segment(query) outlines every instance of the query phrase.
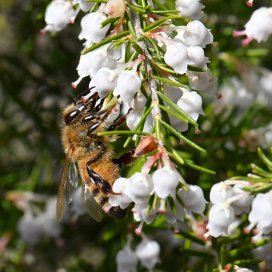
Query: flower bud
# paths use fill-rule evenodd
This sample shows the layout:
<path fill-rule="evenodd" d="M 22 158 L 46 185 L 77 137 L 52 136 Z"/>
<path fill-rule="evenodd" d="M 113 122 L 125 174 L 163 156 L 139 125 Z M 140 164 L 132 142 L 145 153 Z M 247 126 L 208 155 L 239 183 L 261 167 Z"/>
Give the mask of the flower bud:
<path fill-rule="evenodd" d="M 123 17 L 124 14 L 126 9 L 126 4 L 124 0 L 109 0 L 106 5 L 104 12 L 110 17 L 114 18 L 119 17 Z"/>
<path fill-rule="evenodd" d="M 158 143 L 156 139 L 152 136 L 146 136 L 148 137 L 143 137 L 141 141 L 138 145 L 135 150 L 134 156 L 137 157 L 141 156 L 142 155 L 153 151 L 157 149 L 158 145 Z"/>

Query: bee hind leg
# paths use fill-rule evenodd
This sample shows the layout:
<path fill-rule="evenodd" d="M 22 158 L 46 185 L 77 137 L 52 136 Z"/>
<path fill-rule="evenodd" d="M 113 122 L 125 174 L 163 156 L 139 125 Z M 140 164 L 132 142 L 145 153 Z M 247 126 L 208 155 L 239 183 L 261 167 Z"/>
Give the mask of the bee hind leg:
<path fill-rule="evenodd" d="M 109 182 L 105 180 L 98 174 L 94 171 L 92 169 L 90 166 L 90 164 L 93 162 L 88 162 L 86 166 L 87 167 L 87 171 L 91 179 L 96 186 L 105 194 L 113 193 L 112 188 L 112 187 Z"/>

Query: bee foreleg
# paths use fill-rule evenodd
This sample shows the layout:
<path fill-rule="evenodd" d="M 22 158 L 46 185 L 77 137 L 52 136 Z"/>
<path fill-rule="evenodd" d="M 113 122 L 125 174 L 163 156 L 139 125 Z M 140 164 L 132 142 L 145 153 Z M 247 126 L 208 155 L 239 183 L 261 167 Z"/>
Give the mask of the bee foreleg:
<path fill-rule="evenodd" d="M 132 109 L 129 109 L 127 113 L 125 115 L 121 116 L 119 116 L 107 130 L 109 131 L 114 130 L 125 122 L 128 114 L 129 114 Z"/>

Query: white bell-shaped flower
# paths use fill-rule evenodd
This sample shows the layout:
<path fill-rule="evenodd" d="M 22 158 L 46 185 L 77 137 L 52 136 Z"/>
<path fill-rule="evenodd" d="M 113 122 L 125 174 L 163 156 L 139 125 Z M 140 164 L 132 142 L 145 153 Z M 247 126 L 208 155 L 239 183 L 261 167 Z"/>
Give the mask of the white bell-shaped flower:
<path fill-rule="evenodd" d="M 243 41 L 244 46 L 250 43 L 253 38 L 259 42 L 267 41 L 268 37 L 272 34 L 272 27 L 271 29 L 272 21 L 272 7 L 261 7 L 253 12 L 249 21 L 246 23 L 244 31 L 235 31 L 233 34 L 235 37 L 245 35 L 248 37 Z"/>
<path fill-rule="evenodd" d="M 52 198 L 48 199 L 46 203 L 45 211 L 36 217 L 36 218 L 39 222 L 43 231 L 44 236 L 48 237 L 52 237 L 56 238 L 60 236 L 61 230 L 61 226 L 58 221 L 57 218 L 55 210 L 56 209 L 57 201 L 56 196 Z"/>
<path fill-rule="evenodd" d="M 148 201 L 147 201 L 140 204 L 135 204 L 135 206 L 133 208 L 133 212 L 134 220 L 137 221 L 143 221 L 148 224 L 152 223 L 154 220 L 156 216 L 158 209 L 158 207 L 152 207 L 150 210 L 148 206 Z"/>
<path fill-rule="evenodd" d="M 141 80 L 135 71 L 126 71 L 126 70 L 121 72 L 118 78 L 116 87 L 115 88 L 113 92 L 114 96 L 120 96 L 120 99 L 124 102 L 131 104 L 132 100 L 136 93 L 140 90 L 141 84 Z"/>
<path fill-rule="evenodd" d="M 129 242 L 123 249 L 118 252 L 116 257 L 117 265 L 117 271 L 120 272 L 136 272 L 137 270 L 137 263 L 138 261 L 136 253 L 132 251 Z"/>
<path fill-rule="evenodd" d="M 86 0 L 73 0 L 73 5 L 74 5 L 78 4 L 80 9 L 85 12 L 88 12 L 93 5 L 94 4 L 90 2 L 86 2 Z"/>
<path fill-rule="evenodd" d="M 204 114 L 202 107 L 202 99 L 200 95 L 197 92 L 193 91 L 185 91 L 181 97 L 177 102 L 177 105 L 184 111 L 188 114 L 196 121 L 198 118 L 200 114 Z"/>
<path fill-rule="evenodd" d="M 164 59 L 166 63 L 167 64 L 173 68 L 176 73 L 183 74 L 187 71 L 187 67 L 190 63 L 191 61 L 189 60 L 187 48 L 180 41 L 176 40 L 171 40 L 170 42 L 166 44 L 166 52 L 164 56 Z"/>
<path fill-rule="evenodd" d="M 180 11 L 180 15 L 187 17 L 188 17 L 191 19 L 199 19 L 201 18 L 203 14 L 202 10 L 204 7 L 200 2 L 200 0 L 177 0 L 176 3 L 176 9 Z"/>
<path fill-rule="evenodd" d="M 17 226 L 18 231 L 21 239 L 26 242 L 32 245 L 33 245 L 40 241 L 41 238 L 43 233 L 42 234 L 42 229 L 40 224 L 32 214 L 28 212 L 26 212 L 20 219 Z"/>
<path fill-rule="evenodd" d="M 149 271 L 153 271 L 152 270 L 159 261 L 160 247 L 158 243 L 159 242 L 148 240 L 145 238 L 144 238 L 141 243 L 137 246 L 136 250 L 136 254 L 140 261 L 143 266 L 146 267 Z"/>
<path fill-rule="evenodd" d="M 251 224 L 255 224 L 260 232 L 264 234 L 267 234 L 272 232 L 272 208 L 271 210 L 272 204 L 272 190 L 264 194 L 261 193 L 256 196 L 253 201 L 251 211 L 248 218 Z"/>
<path fill-rule="evenodd" d="M 198 67 L 205 68 L 207 67 L 207 64 L 209 61 L 207 57 L 205 57 L 205 54 L 203 48 L 199 46 L 192 46 L 188 47 L 188 55 L 191 61 L 192 61 L 191 65 Z"/>
<path fill-rule="evenodd" d="M 267 41 L 268 37 L 272 34 L 272 27 L 271 29 L 272 21 L 272 7 L 262 7 L 254 11 L 250 19 L 245 26 L 245 31 L 248 37 L 252 37 L 259 42 L 266 41 Z"/>
<path fill-rule="evenodd" d="M 138 94 L 134 99 L 131 105 L 131 110 L 126 119 L 126 123 L 130 130 L 133 130 L 136 126 L 140 120 L 142 116 L 144 107 L 146 103 L 146 98 L 142 95 Z M 149 114 L 146 119 L 145 124 L 143 130 L 145 132 L 151 132 L 153 127 L 153 119 L 151 114 Z"/>
<path fill-rule="evenodd" d="M 210 235 L 214 237 L 223 236 L 227 236 L 231 233 L 229 233 L 229 228 L 231 224 L 235 221 L 235 216 L 233 208 L 224 206 L 220 203 L 211 207 L 209 214 L 209 221 L 207 225 L 208 230 Z"/>
<path fill-rule="evenodd" d="M 91 81 L 90 83 L 90 87 L 96 86 L 95 87 L 94 91 L 98 92 L 100 98 L 104 98 L 107 94 L 115 88 L 117 81 L 118 76 L 118 72 L 117 70 L 113 70 L 106 67 L 99 70 L 98 70 L 94 77 Z"/>
<path fill-rule="evenodd" d="M 188 190 L 183 189 L 179 189 L 177 195 L 179 195 L 183 202 L 185 208 L 187 213 L 188 212 L 190 213 L 193 212 L 199 214 L 203 214 L 204 210 L 205 210 L 206 202 L 204 196 L 203 191 L 199 186 L 195 185 L 189 185 L 189 186 Z"/>
<path fill-rule="evenodd" d="M 198 91 L 202 91 L 208 94 L 209 94 L 213 95 L 216 90 L 216 80 L 210 71 L 208 70 L 209 71 L 202 72 L 188 71 L 189 86 L 194 90 Z"/>
<path fill-rule="evenodd" d="M 48 31 L 52 32 L 56 32 L 61 30 L 67 26 L 67 24 L 72 23 L 76 15 L 76 13 L 70 1 L 60 0 L 53 0 L 47 7 L 46 11 L 45 12 L 45 21 L 47 25 L 41 32 L 44 33 Z"/>
<path fill-rule="evenodd" d="M 83 78 L 87 76 L 94 77 L 98 70 L 104 67 L 111 68 L 111 69 L 115 68 L 117 63 L 116 60 L 109 55 L 105 47 L 101 47 L 99 48 L 86 54 L 81 55 L 77 69 L 79 77 L 79 79 L 72 84 L 75 88 L 81 80 Z"/>
<path fill-rule="evenodd" d="M 241 188 L 245 187 L 247 182 L 242 182 L 244 183 L 234 185 L 232 189 L 234 194 L 234 196 L 239 196 L 239 198 L 233 202 L 232 201 L 231 205 L 233 208 L 236 215 L 239 215 L 245 212 L 249 212 L 251 205 L 252 202 L 254 198 L 255 197 Z"/>
<path fill-rule="evenodd" d="M 111 195 L 109 198 L 109 203 L 113 206 L 119 206 L 123 209 L 127 208 L 130 203 L 131 203 L 131 200 L 126 194 L 125 195 L 128 182 L 128 179 L 120 177 L 114 183 L 112 187 L 113 192 L 115 193 L 119 193 L 121 195 L 115 194 L 117 195 Z"/>
<path fill-rule="evenodd" d="M 157 195 L 159 197 L 163 199 L 167 198 L 169 196 L 175 197 L 176 193 L 176 189 L 180 181 L 184 181 L 183 180 L 179 173 L 175 170 L 173 170 L 168 167 L 164 166 L 163 168 L 158 169 L 154 172 L 152 176 L 152 180 L 154 185 L 154 191 Z"/>
<path fill-rule="evenodd" d="M 236 265 L 234 267 L 234 271 L 237 272 L 254 272 L 254 271 L 247 268 L 240 267 Z"/>
<path fill-rule="evenodd" d="M 109 24 L 101 28 L 101 24 L 106 18 L 107 20 L 107 16 L 102 13 L 97 11 L 98 12 L 93 12 L 86 15 L 82 18 L 81 23 L 81 31 L 79 35 L 79 39 L 82 40 L 86 40 L 86 45 L 92 44 L 93 43 L 100 42 L 105 36 L 110 26 Z"/>
<path fill-rule="evenodd" d="M 188 23 L 187 26 L 183 26 L 177 27 L 177 31 L 178 33 L 176 37 L 176 39 L 180 39 L 184 45 L 189 46 L 199 46 L 205 48 L 206 45 L 212 43 L 213 39 L 213 36 L 210 31 L 205 27 L 203 23 L 197 20 L 195 20 Z"/>
<path fill-rule="evenodd" d="M 131 200 L 137 204 L 145 203 L 149 198 L 152 192 L 153 188 L 151 177 L 140 172 L 137 172 L 131 176 L 128 181 L 126 194 Z"/>
<path fill-rule="evenodd" d="M 169 201 L 166 201 L 166 203 L 165 217 L 168 223 L 173 224 L 178 220 L 181 221 L 183 221 L 185 217 L 185 210 L 183 206 L 182 206 L 178 200 L 174 199 L 174 205 L 175 210 L 174 212 L 171 206 L 170 207 Z"/>
<path fill-rule="evenodd" d="M 210 191 L 210 200 L 212 204 L 217 204 L 222 203 L 230 198 L 234 196 L 234 192 L 231 186 L 225 181 L 226 182 L 221 182 L 213 185 Z"/>

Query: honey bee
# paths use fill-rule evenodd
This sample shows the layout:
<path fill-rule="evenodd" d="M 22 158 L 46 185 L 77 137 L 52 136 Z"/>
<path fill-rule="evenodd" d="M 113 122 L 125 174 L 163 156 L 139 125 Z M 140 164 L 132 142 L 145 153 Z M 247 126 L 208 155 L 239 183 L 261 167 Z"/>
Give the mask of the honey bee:
<path fill-rule="evenodd" d="M 119 166 L 113 162 L 113 153 L 109 144 L 113 141 L 111 136 L 98 136 L 97 133 L 107 130 L 105 122 L 114 107 L 103 110 L 104 99 L 99 99 L 97 92 L 92 95 L 88 92 L 76 98 L 73 103 L 68 106 L 63 110 L 62 131 L 62 141 L 66 158 L 64 168 L 61 177 L 58 194 L 57 207 L 57 216 L 59 220 L 61 219 L 65 203 L 70 204 L 72 200 L 72 192 L 78 187 L 80 178 L 82 182 L 82 200 L 88 214 L 95 220 L 101 222 L 105 210 L 111 215 L 121 218 L 125 217 L 125 211 L 119 207 L 111 207 L 108 201 L 110 195 L 115 193 L 112 190 L 112 185 L 119 176 Z M 113 123 L 108 130 L 113 129 L 121 124 L 125 120 L 124 116 L 117 118 Z"/>

